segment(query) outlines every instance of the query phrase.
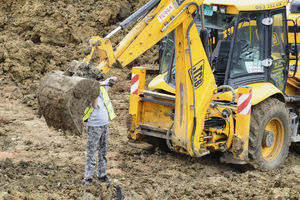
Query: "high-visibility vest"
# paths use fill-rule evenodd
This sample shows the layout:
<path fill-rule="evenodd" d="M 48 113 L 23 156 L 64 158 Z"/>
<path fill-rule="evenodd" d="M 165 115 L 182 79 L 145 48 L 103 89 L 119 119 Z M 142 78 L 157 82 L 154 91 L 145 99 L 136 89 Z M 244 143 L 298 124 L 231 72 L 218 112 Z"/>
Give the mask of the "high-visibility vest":
<path fill-rule="evenodd" d="M 84 122 L 87 122 L 88 119 L 91 115 L 94 109 L 92 106 L 91 107 L 87 107 L 84 112 L 83 118 L 82 118 Z"/>
<path fill-rule="evenodd" d="M 104 104 L 108 112 L 108 113 L 110 120 L 113 120 L 116 116 L 112 105 L 106 89 L 102 86 L 101 85 L 100 89 L 102 96 Z M 84 112 L 83 118 L 82 118 L 85 123 L 91 115 L 94 109 L 92 106 L 91 107 L 87 107 Z"/>
<path fill-rule="evenodd" d="M 109 115 L 110 120 L 113 120 L 116 116 L 116 114 L 115 113 L 111 102 L 106 89 L 102 86 L 101 85 L 100 90 L 102 94 L 102 97 L 104 102 L 104 106 L 105 105 Z"/>

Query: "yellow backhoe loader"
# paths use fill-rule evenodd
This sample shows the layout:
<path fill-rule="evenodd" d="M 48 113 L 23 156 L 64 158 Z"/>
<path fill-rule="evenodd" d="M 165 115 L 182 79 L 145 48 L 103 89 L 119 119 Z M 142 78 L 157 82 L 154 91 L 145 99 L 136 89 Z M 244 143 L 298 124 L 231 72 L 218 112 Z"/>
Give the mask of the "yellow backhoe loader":
<path fill-rule="evenodd" d="M 203 6 L 203 0 L 151 0 L 123 22 L 107 36 L 103 38 L 97 36 L 90 39 L 85 59 L 79 62 L 74 61 L 68 70 L 64 73 L 57 71 L 50 73 L 43 78 L 38 96 L 41 111 L 49 125 L 62 129 L 69 129 L 81 133 L 82 129 L 81 115 L 84 109 L 99 92 L 99 82 L 91 80 L 101 79 L 106 72 L 116 66 L 125 66 L 158 42 L 167 47 L 160 52 L 160 61 L 161 75 L 152 80 L 147 89 L 145 85 L 146 69 L 141 67 L 132 68 L 131 91 L 128 124 L 128 136 L 135 141 L 149 141 L 153 138 L 163 138 L 171 150 L 197 157 L 206 155 L 213 151 L 224 151 L 223 162 L 242 164 L 250 163 L 259 168 L 272 169 L 281 166 L 287 156 L 291 140 L 299 142 L 298 127 L 298 103 L 300 99 L 297 78 L 297 65 L 291 66 L 289 61 L 290 53 L 294 56 L 297 64 L 298 52 L 294 41 L 294 48 L 289 48 L 288 39 L 286 10 L 287 0 L 265 1 L 240 1 L 206 0 Z M 114 49 L 109 39 L 120 30 L 134 22 L 138 22 L 129 33 Z M 97 51 L 101 62 L 94 67 L 90 62 L 92 57 Z M 295 37 L 297 28 L 296 22 L 292 29 Z M 288 80 L 293 80 L 293 84 L 287 84 Z"/>

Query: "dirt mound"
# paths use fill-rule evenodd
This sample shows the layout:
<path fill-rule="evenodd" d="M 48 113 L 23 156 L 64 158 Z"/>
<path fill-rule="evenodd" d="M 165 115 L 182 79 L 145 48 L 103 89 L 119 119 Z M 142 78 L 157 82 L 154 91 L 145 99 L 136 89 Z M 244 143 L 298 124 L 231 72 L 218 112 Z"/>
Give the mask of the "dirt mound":
<path fill-rule="evenodd" d="M 112 30 L 124 19 L 144 4 L 148 0 L 140 0 L 136 1 L 130 0 L 126 1 L 122 0 L 113 1 L 107 0 L 100 1 L 88 0 L 77 1 L 73 0 L 29 1 L 22 0 L 10 1 L 1 0 L 0 7 L 0 75 L 6 75 L 24 90 L 22 95 L 28 95 L 25 103 L 32 106 L 36 104 L 34 93 L 36 92 L 39 79 L 46 73 L 53 70 L 65 70 L 73 59 L 81 59 L 84 57 L 83 52 L 89 37 L 96 35 L 104 36 Z M 134 65 L 141 65 L 147 63 L 154 63 L 148 59 L 153 58 L 153 54 L 157 53 L 157 49 L 154 51 L 150 51 L 131 64 Z M 128 31 L 127 29 L 111 39 L 114 45 L 121 40 Z M 130 71 L 128 68 L 126 75 L 118 79 L 124 79 Z"/>

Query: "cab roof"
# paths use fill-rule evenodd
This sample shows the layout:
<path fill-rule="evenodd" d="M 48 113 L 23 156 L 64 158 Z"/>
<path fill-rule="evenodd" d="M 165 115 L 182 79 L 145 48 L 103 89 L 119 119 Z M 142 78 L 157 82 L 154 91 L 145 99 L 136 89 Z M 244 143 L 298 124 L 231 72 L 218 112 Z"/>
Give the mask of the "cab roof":
<path fill-rule="evenodd" d="M 288 4 L 288 0 L 240 0 L 205 0 L 203 3 L 206 5 L 220 5 L 226 6 L 227 12 L 229 14 L 237 14 L 241 11 L 250 11 L 269 10 L 279 8 L 287 5 Z"/>

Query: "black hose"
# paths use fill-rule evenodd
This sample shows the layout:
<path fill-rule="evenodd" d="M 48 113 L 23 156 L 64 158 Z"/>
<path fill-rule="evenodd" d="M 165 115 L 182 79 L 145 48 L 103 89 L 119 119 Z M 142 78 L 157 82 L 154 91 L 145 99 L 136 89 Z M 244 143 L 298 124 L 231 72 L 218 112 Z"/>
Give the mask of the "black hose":
<path fill-rule="evenodd" d="M 167 145 L 170 150 L 175 151 L 175 150 L 172 144 L 171 145 L 172 139 L 171 135 L 170 137 L 172 126 L 173 128 L 174 122 L 173 120 L 172 122 L 168 129 L 166 136 L 166 143 Z"/>
<path fill-rule="evenodd" d="M 228 141 L 230 137 L 230 131 L 232 130 L 230 129 L 230 120 L 229 119 L 228 116 L 226 116 L 226 119 L 228 123 L 229 133 L 228 133 L 227 139 L 225 143 L 225 145 Z M 216 107 L 217 111 L 222 115 L 222 112 Z M 229 113 L 232 114 L 232 113 Z M 231 112 L 231 111 L 230 111 Z"/>
<path fill-rule="evenodd" d="M 297 35 L 295 27 L 297 26 L 297 25 L 294 20 L 288 19 L 285 21 L 291 21 L 294 25 L 293 31 L 294 35 L 294 39 L 295 51 L 295 55 L 296 59 L 295 68 L 292 76 L 288 76 L 288 78 L 294 78 L 296 74 L 298 67 L 298 52 L 297 39 Z M 298 17 L 296 20 L 297 22 Z"/>
<path fill-rule="evenodd" d="M 236 97 L 236 93 L 232 87 L 228 85 L 222 85 L 218 87 L 217 86 L 217 91 L 224 89 L 227 89 L 231 91 L 233 96 L 232 97 L 231 103 L 230 101 L 229 104 L 233 104 L 235 101 Z"/>
<path fill-rule="evenodd" d="M 194 5 L 197 7 L 196 14 L 196 15 L 190 24 L 187 30 L 187 37 L 189 49 L 190 62 L 191 66 L 191 73 L 193 88 L 193 98 L 194 112 L 193 123 L 193 127 L 191 139 L 191 147 L 194 154 L 198 157 L 202 156 L 195 150 L 194 144 L 194 140 L 196 128 L 197 120 L 195 104 L 195 88 L 194 77 L 192 59 L 190 43 L 190 37 L 189 33 L 192 26 L 195 22 L 195 21 L 199 16 L 200 6 L 195 2 L 191 2 L 186 6 Z"/>

